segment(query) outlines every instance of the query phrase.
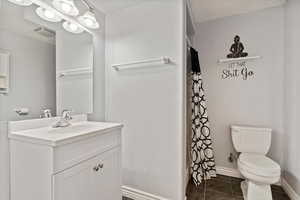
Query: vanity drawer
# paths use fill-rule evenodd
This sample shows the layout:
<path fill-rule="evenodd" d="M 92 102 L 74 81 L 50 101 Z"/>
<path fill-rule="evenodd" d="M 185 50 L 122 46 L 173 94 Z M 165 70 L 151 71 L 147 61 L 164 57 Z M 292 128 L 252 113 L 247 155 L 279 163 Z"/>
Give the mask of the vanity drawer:
<path fill-rule="evenodd" d="M 87 139 L 64 145 L 54 148 L 54 174 L 58 173 L 66 169 L 76 165 L 79 163 L 89 159 L 104 152 L 114 148 L 120 146 L 121 142 L 121 130 L 117 130 L 102 134 L 96 135 Z"/>

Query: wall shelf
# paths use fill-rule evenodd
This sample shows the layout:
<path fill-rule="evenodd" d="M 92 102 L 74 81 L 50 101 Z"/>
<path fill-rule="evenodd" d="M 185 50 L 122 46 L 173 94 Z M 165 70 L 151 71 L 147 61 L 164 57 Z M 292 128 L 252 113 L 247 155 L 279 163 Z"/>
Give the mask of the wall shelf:
<path fill-rule="evenodd" d="M 260 59 L 263 57 L 259 56 L 247 56 L 249 57 L 234 58 L 219 59 L 218 62 L 219 63 L 224 63 L 237 62 L 241 61 L 254 60 Z"/>

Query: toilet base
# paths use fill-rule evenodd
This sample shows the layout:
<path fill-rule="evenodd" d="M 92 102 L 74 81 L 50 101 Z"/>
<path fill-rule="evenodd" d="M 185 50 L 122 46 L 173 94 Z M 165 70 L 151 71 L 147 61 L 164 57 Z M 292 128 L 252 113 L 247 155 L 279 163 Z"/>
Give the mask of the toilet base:
<path fill-rule="evenodd" d="M 274 199 L 272 197 L 271 189 L 270 185 L 258 184 L 248 180 L 241 182 L 241 188 L 243 193 L 244 199 L 245 200 L 270 200 Z"/>

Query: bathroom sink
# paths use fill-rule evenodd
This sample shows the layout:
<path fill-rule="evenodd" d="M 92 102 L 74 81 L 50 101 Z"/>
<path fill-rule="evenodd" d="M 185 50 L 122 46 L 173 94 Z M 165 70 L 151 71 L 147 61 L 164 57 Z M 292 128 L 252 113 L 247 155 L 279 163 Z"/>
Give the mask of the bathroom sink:
<path fill-rule="evenodd" d="M 95 122 L 87 121 L 87 118 L 86 115 L 74 116 L 70 126 L 61 128 L 53 128 L 53 124 L 60 118 L 39 119 L 22 121 L 10 122 L 10 131 L 9 138 L 13 139 L 24 140 L 26 141 L 31 140 L 31 142 L 43 144 L 45 145 L 56 146 L 63 144 L 69 143 L 95 135 L 103 134 L 114 129 L 118 129 L 123 126 L 117 123 L 101 122 Z"/>
<path fill-rule="evenodd" d="M 53 128 L 51 127 L 48 129 L 48 133 L 51 134 L 71 134 L 83 132 L 88 132 L 94 129 L 100 128 L 99 126 L 103 125 L 103 129 L 105 127 L 105 123 L 97 122 L 89 122 L 85 121 L 87 122 L 82 122 L 71 124 L 70 126 L 61 128 Z"/>

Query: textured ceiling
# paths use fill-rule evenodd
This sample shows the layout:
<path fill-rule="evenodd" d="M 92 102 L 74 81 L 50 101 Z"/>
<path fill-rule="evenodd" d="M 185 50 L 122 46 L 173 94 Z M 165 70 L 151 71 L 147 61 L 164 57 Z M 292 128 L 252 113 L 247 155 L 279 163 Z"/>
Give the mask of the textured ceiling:
<path fill-rule="evenodd" d="M 287 0 L 190 0 L 193 13 L 196 23 L 202 22 L 204 21 L 211 20 L 228 16 L 242 14 L 263 9 L 267 8 L 274 7 L 284 4 Z"/>
<path fill-rule="evenodd" d="M 285 3 L 287 0 L 187 0 L 190 1 L 196 23 L 234 15 L 242 14 L 259 10 L 267 8 L 279 6 Z M 168 1 L 166 0 L 88 0 L 100 10 L 107 14 L 108 13 L 115 12 L 121 9 L 128 7 L 133 6 L 137 4 L 149 1 Z"/>

